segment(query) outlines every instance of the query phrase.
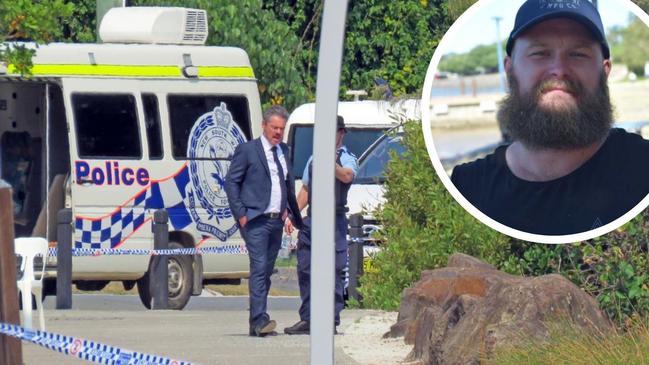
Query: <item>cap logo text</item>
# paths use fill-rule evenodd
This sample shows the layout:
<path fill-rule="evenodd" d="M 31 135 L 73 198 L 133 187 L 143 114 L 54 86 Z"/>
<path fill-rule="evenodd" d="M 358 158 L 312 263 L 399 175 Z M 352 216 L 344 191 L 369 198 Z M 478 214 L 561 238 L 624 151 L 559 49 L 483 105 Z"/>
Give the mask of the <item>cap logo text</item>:
<path fill-rule="evenodd" d="M 579 8 L 581 0 L 539 0 L 539 8 L 543 10 L 548 9 L 575 9 Z"/>

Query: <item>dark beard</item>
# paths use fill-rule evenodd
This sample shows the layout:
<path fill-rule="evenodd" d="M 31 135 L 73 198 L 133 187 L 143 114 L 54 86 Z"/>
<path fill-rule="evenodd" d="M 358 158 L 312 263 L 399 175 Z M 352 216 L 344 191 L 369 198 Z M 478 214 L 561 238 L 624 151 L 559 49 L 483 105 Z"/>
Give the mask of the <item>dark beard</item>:
<path fill-rule="evenodd" d="M 564 86 L 577 97 L 577 105 L 568 109 L 549 109 L 539 106 L 538 101 L 544 89 L 550 82 L 539 83 L 531 92 L 525 95 L 520 94 L 518 81 L 512 73 L 507 74 L 510 88 L 510 92 L 500 104 L 497 117 L 503 135 L 510 140 L 519 141 L 528 148 L 535 149 L 571 149 L 582 148 L 602 140 L 606 137 L 612 125 L 613 117 L 613 109 L 610 101 L 608 87 L 606 81 L 606 74 L 602 72 L 597 90 L 593 93 L 586 92 L 582 85 L 573 81 L 563 81 Z"/>

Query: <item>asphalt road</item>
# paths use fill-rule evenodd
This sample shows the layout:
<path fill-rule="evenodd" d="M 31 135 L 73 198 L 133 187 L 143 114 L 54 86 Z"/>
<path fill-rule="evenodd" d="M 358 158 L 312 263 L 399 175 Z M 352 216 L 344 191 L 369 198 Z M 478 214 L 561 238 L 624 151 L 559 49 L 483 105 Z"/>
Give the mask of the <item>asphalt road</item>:
<path fill-rule="evenodd" d="M 73 294 L 72 310 L 95 311 L 103 311 L 117 309 L 121 311 L 131 311 L 135 312 L 148 310 L 141 303 L 137 295 L 112 295 L 90 294 Z M 239 311 L 248 309 L 248 296 L 211 296 L 204 291 L 202 296 L 191 297 L 187 305 L 183 311 L 204 311 L 208 310 L 229 311 Z M 293 311 L 297 311 L 300 305 L 300 301 L 299 297 L 269 297 L 269 308 L 272 310 Z M 44 303 L 44 309 L 55 309 L 57 299 L 53 296 L 48 296 Z"/>
<path fill-rule="evenodd" d="M 156 311 L 146 310 L 135 295 L 103 295 L 81 294 L 73 296 L 73 310 L 54 310 L 55 297 L 48 297 L 45 302 L 46 331 L 93 341 L 120 348 L 201 364 L 248 364 L 252 365 L 295 364 L 309 364 L 310 336 L 289 336 L 282 333 L 283 328 L 291 325 L 298 320 L 299 299 L 295 297 L 270 297 L 269 313 L 278 323 L 279 335 L 265 338 L 248 337 L 248 297 L 193 297 L 184 311 Z M 89 363 L 33 344 L 23 342 L 24 363 L 28 365 L 53 364 L 84 364 Z M 354 323 L 371 312 L 358 310 L 345 310 L 342 314 L 341 334 L 334 337 L 335 345 L 334 357 L 336 364 L 353 365 L 359 364 L 344 352 L 343 345 L 344 327 Z"/>

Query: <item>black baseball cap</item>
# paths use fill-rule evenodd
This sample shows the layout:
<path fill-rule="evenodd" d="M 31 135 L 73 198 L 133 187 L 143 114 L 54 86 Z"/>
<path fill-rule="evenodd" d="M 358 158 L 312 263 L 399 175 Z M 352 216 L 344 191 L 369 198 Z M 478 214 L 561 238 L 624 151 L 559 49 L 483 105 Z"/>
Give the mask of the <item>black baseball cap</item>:
<path fill-rule="evenodd" d="M 511 57 L 511 51 L 513 47 L 515 39 L 528 29 L 541 22 L 550 19 L 562 17 L 571 19 L 579 22 L 587 28 L 593 36 L 602 46 L 602 52 L 605 59 L 610 58 L 610 51 L 606 40 L 603 26 L 600 15 L 594 5 L 589 0 L 527 0 L 519 9 L 516 16 L 514 27 L 510 35 L 506 45 L 507 54 Z"/>
<path fill-rule="evenodd" d="M 346 133 L 347 132 L 345 124 L 345 122 L 342 116 L 338 115 L 337 118 L 337 130 L 343 129 Z"/>

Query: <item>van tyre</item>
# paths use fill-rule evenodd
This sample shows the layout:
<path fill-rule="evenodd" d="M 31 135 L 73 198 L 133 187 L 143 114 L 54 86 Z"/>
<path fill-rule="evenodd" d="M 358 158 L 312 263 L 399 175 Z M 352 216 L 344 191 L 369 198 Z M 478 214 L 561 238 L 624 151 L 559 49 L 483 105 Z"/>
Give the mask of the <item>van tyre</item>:
<path fill-rule="evenodd" d="M 186 305 L 191 295 L 193 283 L 192 258 L 190 255 L 173 255 L 168 257 L 168 309 L 177 310 L 182 310 Z M 152 291 L 150 278 L 151 266 L 150 261 L 149 268 L 144 276 L 137 281 L 138 294 L 142 303 L 147 309 L 151 309 L 152 296 L 150 291 Z M 183 248 L 183 246 L 176 242 L 169 242 L 169 249 Z"/>

